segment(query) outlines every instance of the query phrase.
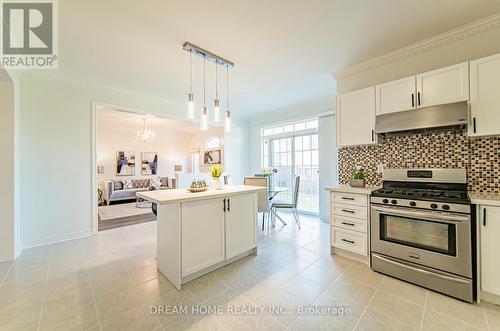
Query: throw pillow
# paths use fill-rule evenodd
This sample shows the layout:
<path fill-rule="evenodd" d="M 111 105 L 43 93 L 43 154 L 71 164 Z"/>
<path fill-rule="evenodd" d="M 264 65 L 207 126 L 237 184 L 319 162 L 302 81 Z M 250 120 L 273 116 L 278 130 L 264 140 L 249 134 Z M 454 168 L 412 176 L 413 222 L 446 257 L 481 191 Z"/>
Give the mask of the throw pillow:
<path fill-rule="evenodd" d="M 133 187 L 132 180 L 126 180 L 123 185 L 123 189 L 133 189 Z"/>
<path fill-rule="evenodd" d="M 115 181 L 113 182 L 114 190 L 123 190 L 123 182 L 121 181 Z"/>
<path fill-rule="evenodd" d="M 161 182 L 161 178 L 157 177 L 159 178 L 151 178 L 150 183 L 150 187 L 156 189 L 154 190 L 159 190 L 162 184 Z"/>

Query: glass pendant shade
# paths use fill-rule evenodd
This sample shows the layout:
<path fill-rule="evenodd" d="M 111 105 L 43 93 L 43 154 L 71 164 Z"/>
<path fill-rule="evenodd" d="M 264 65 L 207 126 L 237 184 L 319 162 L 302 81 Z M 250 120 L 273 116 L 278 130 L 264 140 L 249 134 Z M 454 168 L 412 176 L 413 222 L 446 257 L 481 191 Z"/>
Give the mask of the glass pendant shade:
<path fill-rule="evenodd" d="M 194 120 L 194 95 L 191 91 L 189 94 L 188 92 L 188 119 L 192 120 L 193 118 Z"/>
<path fill-rule="evenodd" d="M 214 102 L 214 120 L 215 122 L 219 122 L 220 120 L 220 103 L 218 99 L 215 99 Z"/>
<path fill-rule="evenodd" d="M 208 110 L 206 106 L 205 105 L 202 109 L 201 116 L 200 125 L 200 129 L 203 130 L 208 130 Z"/>
<path fill-rule="evenodd" d="M 231 118 L 230 111 L 225 111 L 225 122 L 224 124 L 226 133 L 231 131 Z"/>

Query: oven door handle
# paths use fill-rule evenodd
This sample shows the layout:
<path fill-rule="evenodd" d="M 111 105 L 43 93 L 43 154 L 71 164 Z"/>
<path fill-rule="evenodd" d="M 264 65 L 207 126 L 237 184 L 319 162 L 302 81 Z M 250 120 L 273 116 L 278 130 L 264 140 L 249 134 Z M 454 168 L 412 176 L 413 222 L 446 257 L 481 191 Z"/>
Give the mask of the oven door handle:
<path fill-rule="evenodd" d="M 469 222 L 470 218 L 469 216 L 459 215 L 452 215 L 432 212 L 410 211 L 399 209 L 392 207 L 376 207 L 372 206 L 372 209 L 376 211 L 388 214 L 404 216 L 413 217 L 425 217 L 449 223 L 456 223 Z"/>
<path fill-rule="evenodd" d="M 452 277 L 440 274 L 422 269 L 417 268 L 401 263 L 392 260 L 381 256 L 378 254 L 372 254 L 377 257 L 376 258 L 388 263 L 401 267 L 409 269 L 413 271 L 428 275 L 432 277 L 434 277 L 446 280 L 464 284 L 469 284 L 469 281 L 464 280 L 459 278 Z"/>

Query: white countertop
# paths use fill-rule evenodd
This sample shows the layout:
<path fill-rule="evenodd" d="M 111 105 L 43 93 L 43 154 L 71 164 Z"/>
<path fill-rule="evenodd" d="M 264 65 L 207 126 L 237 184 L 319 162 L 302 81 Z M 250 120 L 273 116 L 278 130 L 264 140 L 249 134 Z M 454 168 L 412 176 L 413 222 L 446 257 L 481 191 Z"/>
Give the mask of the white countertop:
<path fill-rule="evenodd" d="M 368 195 L 372 193 L 375 190 L 381 188 L 379 187 L 363 187 L 365 188 L 352 187 L 346 184 L 337 184 L 331 187 L 326 187 L 325 190 L 333 192 L 349 193 L 360 194 L 364 194 Z"/>
<path fill-rule="evenodd" d="M 500 206 L 500 194 L 498 193 L 481 193 L 469 192 L 469 196 L 471 200 L 471 203 L 479 205 Z"/>
<path fill-rule="evenodd" d="M 214 190 L 208 189 L 207 191 L 195 193 L 191 193 L 186 189 L 178 189 L 154 191 L 138 192 L 137 196 L 161 205 L 166 204 L 187 202 L 208 199 L 226 196 L 237 195 L 248 193 L 254 193 L 267 190 L 267 187 L 262 187 L 246 185 L 223 185 L 221 190 Z"/>

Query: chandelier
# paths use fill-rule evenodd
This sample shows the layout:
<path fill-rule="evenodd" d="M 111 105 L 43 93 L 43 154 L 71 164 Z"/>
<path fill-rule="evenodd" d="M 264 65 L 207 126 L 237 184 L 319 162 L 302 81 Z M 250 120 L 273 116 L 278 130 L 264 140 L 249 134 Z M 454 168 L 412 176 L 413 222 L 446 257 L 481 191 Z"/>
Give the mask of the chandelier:
<path fill-rule="evenodd" d="M 149 129 L 146 128 L 146 118 L 143 118 L 143 128 L 138 130 L 137 133 L 136 138 L 144 142 L 149 142 L 153 140 L 155 136 L 155 133 Z"/>
<path fill-rule="evenodd" d="M 205 68 L 205 64 L 207 60 L 211 62 L 215 63 L 215 94 L 213 114 L 213 122 L 221 122 L 221 117 L 220 102 L 218 94 L 218 66 L 220 65 L 226 68 L 227 79 L 226 80 L 226 109 L 224 112 L 224 126 L 227 133 L 231 130 L 231 113 L 229 109 L 229 69 L 234 67 L 234 63 L 223 58 L 199 47 L 188 42 L 186 42 L 182 45 L 184 50 L 190 53 L 189 66 L 189 76 L 188 109 L 187 117 L 191 120 L 194 119 L 194 95 L 192 87 L 192 54 L 203 57 L 203 104 L 200 115 L 200 126 L 201 130 L 208 130 L 208 108 L 206 104 L 206 91 Z"/>

